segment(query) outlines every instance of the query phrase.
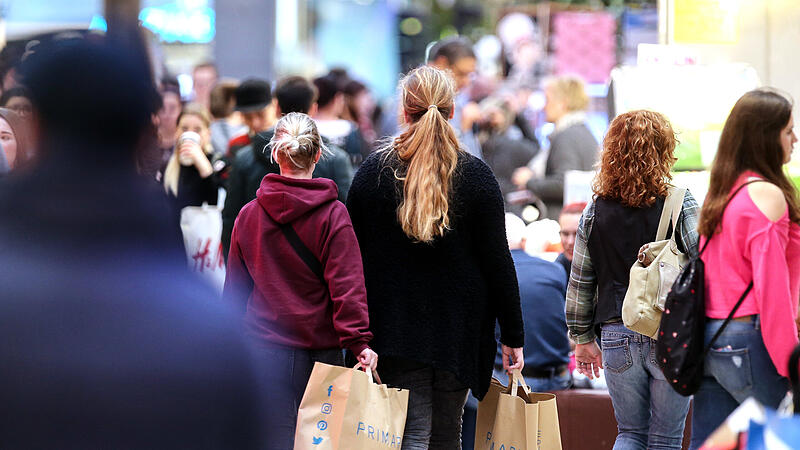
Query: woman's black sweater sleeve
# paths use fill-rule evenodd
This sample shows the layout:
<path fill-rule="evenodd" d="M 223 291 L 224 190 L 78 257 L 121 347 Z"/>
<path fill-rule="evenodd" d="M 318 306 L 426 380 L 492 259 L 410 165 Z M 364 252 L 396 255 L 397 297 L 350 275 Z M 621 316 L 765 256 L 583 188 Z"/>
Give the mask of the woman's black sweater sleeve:
<path fill-rule="evenodd" d="M 501 341 L 504 345 L 514 348 L 522 347 L 524 342 L 524 332 L 519 294 L 519 288 L 514 265 L 508 245 L 505 229 L 504 203 L 499 186 L 490 168 L 482 161 L 471 158 L 468 171 L 465 175 L 473 179 L 467 184 L 476 190 L 471 197 L 476 218 L 474 224 L 477 228 L 476 246 L 485 276 L 488 282 L 490 304 L 495 306 L 501 332 Z"/>

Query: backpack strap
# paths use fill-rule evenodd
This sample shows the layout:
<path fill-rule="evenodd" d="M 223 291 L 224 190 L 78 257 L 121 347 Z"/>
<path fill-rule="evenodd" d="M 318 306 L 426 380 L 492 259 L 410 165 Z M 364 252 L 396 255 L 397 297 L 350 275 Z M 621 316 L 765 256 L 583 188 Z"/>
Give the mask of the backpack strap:
<path fill-rule="evenodd" d="M 702 359 L 700 360 L 705 360 L 708 353 L 715 342 L 733 318 L 734 315 L 741 305 L 746 297 L 753 288 L 753 281 L 751 281 L 747 287 L 738 300 L 736 304 L 720 327 L 706 346 L 704 350 Z"/>
<path fill-rule="evenodd" d="M 665 240 L 669 228 L 669 224 L 673 223 L 673 231 L 672 235 L 674 239 L 677 220 L 682 210 L 683 201 L 685 196 L 686 190 L 685 188 L 677 188 L 670 185 L 668 194 L 665 200 L 660 219 L 655 241 Z"/>
<path fill-rule="evenodd" d="M 326 283 L 322 266 L 320 262 L 307 246 L 303 243 L 293 228 L 290 224 L 278 224 L 281 230 L 295 252 L 312 272 L 325 284 Z"/>
<path fill-rule="evenodd" d="M 757 179 L 752 179 L 742 184 L 731 194 L 726 202 L 725 206 L 722 211 L 722 215 L 724 212 L 731 200 L 746 186 L 753 183 L 763 181 L 767 181 L 759 178 Z M 709 236 L 697 255 L 699 257 L 704 251 L 713 236 Z"/>

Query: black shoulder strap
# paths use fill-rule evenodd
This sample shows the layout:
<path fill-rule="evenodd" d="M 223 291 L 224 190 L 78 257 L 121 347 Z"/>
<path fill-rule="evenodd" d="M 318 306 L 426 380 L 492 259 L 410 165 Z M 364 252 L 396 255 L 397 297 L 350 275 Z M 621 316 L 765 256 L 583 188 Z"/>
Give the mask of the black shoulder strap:
<path fill-rule="evenodd" d="M 766 181 L 762 179 L 757 179 L 755 180 L 751 180 L 746 182 L 742 184 L 730 195 L 722 212 L 723 213 L 732 199 L 745 187 L 750 184 L 761 181 Z M 712 236 L 709 236 L 698 254 L 698 258 L 704 251 L 710 241 Z"/>
<path fill-rule="evenodd" d="M 745 298 L 753 288 L 753 281 L 751 281 L 744 292 L 742 294 L 728 316 L 720 327 L 706 346 L 704 350 L 702 360 L 704 360 L 713 345 L 733 318 L 734 315 L 739 308 L 743 302 Z"/>
<path fill-rule="evenodd" d="M 278 224 L 282 232 L 296 253 L 311 271 L 324 283 L 325 283 L 324 275 L 321 263 L 305 244 L 301 240 L 294 229 L 290 224 Z"/>

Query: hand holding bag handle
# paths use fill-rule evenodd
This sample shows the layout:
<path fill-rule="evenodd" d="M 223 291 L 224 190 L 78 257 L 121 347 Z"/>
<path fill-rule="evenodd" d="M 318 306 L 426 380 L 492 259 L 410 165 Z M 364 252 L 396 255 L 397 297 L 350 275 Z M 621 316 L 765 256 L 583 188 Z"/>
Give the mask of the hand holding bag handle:
<path fill-rule="evenodd" d="M 352 368 L 355 370 L 363 369 L 368 376 L 371 382 L 373 381 L 373 376 L 375 382 L 380 385 L 383 384 L 378 374 L 377 370 L 371 370 L 369 366 L 364 366 L 360 363 L 358 363 Z"/>

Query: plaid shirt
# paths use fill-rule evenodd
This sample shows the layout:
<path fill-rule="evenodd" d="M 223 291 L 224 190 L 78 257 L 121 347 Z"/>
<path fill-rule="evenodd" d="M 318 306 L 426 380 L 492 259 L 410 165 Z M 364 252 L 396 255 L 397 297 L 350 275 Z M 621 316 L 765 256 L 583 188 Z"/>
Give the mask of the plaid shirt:
<path fill-rule="evenodd" d="M 566 298 L 566 318 L 570 336 L 573 341 L 578 344 L 590 343 L 596 339 L 593 324 L 594 310 L 597 299 L 597 279 L 587 245 L 595 216 L 595 203 L 591 200 L 587 205 L 581 217 L 577 232 Z M 698 254 L 698 234 L 697 229 L 699 206 L 691 193 L 687 190 L 682 207 L 682 211 L 678 219 L 676 241 L 681 250 L 687 252 L 690 256 Z"/>

